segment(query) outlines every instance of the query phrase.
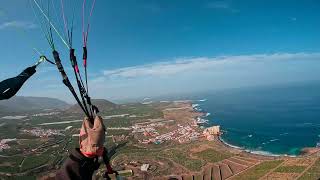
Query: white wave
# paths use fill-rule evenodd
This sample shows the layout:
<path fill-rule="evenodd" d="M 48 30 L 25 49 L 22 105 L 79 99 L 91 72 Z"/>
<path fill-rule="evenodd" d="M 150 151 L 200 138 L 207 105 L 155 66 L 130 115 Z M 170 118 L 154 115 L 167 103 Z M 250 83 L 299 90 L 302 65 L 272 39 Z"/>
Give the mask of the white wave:
<path fill-rule="evenodd" d="M 150 100 L 152 99 L 148 97 L 146 97 L 141 101 L 145 101 Z"/>
<path fill-rule="evenodd" d="M 204 124 L 208 123 L 209 120 L 200 118 L 201 117 L 197 117 L 196 122 L 199 124 Z"/>
<path fill-rule="evenodd" d="M 205 117 L 206 116 L 207 117 L 211 115 L 211 113 L 206 113 Z"/>
<path fill-rule="evenodd" d="M 270 142 L 279 141 L 279 139 L 271 139 Z"/>
<path fill-rule="evenodd" d="M 245 149 L 245 148 L 233 145 L 230 144 L 226 142 L 220 137 L 219 136 L 220 141 L 221 141 L 226 145 L 233 148 L 243 150 L 246 152 L 253 154 L 261 155 L 266 156 L 278 157 L 282 156 L 293 157 L 298 157 L 295 155 L 279 154 L 275 154 L 267 151 L 255 150 Z M 265 144 L 266 144 L 270 143 L 268 142 L 266 143 Z M 261 143 L 263 144 L 265 143 Z"/>
<path fill-rule="evenodd" d="M 254 135 L 251 134 L 247 136 L 249 137 L 250 138 Z"/>
<path fill-rule="evenodd" d="M 250 153 L 255 154 L 267 156 L 278 157 L 282 156 L 291 157 L 298 157 L 296 155 L 292 155 L 282 154 L 276 154 L 266 151 L 260 151 L 252 150 L 254 151 L 250 151 Z"/>
<path fill-rule="evenodd" d="M 208 100 L 206 99 L 197 100 L 200 102 L 204 102 Z"/>
<path fill-rule="evenodd" d="M 267 142 L 263 142 L 262 144 L 265 145 L 270 143 L 268 140 Z"/>
<path fill-rule="evenodd" d="M 279 154 L 274 154 L 270 152 L 266 151 L 251 150 L 247 150 L 245 151 L 253 154 L 268 156 L 272 156 L 277 157 L 282 156 Z"/>
<path fill-rule="evenodd" d="M 154 103 L 152 102 L 154 101 L 149 101 L 147 102 L 142 102 L 142 104 L 146 105 Z"/>
<path fill-rule="evenodd" d="M 230 144 L 225 141 L 220 137 L 219 136 L 220 141 L 221 141 L 226 145 L 233 148 L 238 149 L 244 150 L 243 149 L 245 148 L 241 148 L 241 147 Z"/>
<path fill-rule="evenodd" d="M 192 104 L 192 107 L 195 108 L 201 106 L 198 104 Z"/>

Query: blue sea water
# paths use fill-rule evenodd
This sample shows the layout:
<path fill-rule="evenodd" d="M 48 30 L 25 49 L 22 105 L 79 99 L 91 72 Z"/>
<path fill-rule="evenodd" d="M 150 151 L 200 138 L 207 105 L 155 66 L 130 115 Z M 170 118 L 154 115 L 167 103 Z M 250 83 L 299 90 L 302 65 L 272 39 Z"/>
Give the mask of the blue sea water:
<path fill-rule="evenodd" d="M 298 155 L 303 147 L 315 147 L 316 143 L 320 141 L 320 83 L 314 83 L 310 84 L 305 84 L 285 86 L 255 88 L 251 88 L 204 94 L 200 95 L 208 100 L 204 101 L 198 101 L 202 110 L 212 114 L 206 118 L 210 119 L 208 126 L 215 125 L 220 125 L 225 132 L 222 137 L 224 141 L 230 144 L 253 151 L 265 153 L 294 155 Z"/>

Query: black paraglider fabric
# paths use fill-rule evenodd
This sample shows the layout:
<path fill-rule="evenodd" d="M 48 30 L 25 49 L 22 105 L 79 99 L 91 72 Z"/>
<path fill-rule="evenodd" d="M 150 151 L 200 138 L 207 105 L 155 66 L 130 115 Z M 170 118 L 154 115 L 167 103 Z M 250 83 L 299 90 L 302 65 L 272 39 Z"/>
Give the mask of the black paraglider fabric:
<path fill-rule="evenodd" d="M 100 165 L 97 158 L 88 158 L 81 154 L 80 150 L 81 149 L 77 148 L 76 149 L 72 151 L 72 152 L 65 162 L 62 168 L 59 169 L 56 174 L 56 180 L 76 180 L 74 179 L 81 180 L 91 180 L 93 175 L 94 171 L 98 169 Z"/>
<path fill-rule="evenodd" d="M 18 76 L 4 80 L 5 81 L 0 82 L 0 100 L 8 99 L 12 97 L 19 91 L 22 86 L 36 71 L 36 66 L 26 68 L 22 73 L 21 72 Z"/>

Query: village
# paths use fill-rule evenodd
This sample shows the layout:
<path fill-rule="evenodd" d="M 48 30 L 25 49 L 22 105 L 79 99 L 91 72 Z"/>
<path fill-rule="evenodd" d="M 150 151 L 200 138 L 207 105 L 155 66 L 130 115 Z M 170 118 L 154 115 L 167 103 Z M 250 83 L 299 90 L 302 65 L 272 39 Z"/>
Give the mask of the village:
<path fill-rule="evenodd" d="M 40 128 L 36 127 L 38 128 L 29 129 L 25 129 L 21 130 L 21 133 L 26 134 L 27 134 L 38 137 L 43 138 L 43 137 L 56 136 L 65 136 L 62 132 L 61 130 L 48 129 L 44 129 Z"/>
<path fill-rule="evenodd" d="M 11 141 L 15 141 L 17 139 L 2 139 L 0 142 L 0 152 L 4 151 L 2 150 L 10 149 L 10 147 L 7 143 Z"/>
<path fill-rule="evenodd" d="M 174 122 L 174 120 L 169 120 L 152 123 L 138 123 L 132 126 L 132 134 L 142 134 L 144 138 L 138 139 L 138 142 L 142 144 L 159 144 L 170 141 L 181 143 L 184 143 L 198 140 L 199 139 L 206 139 L 210 141 L 214 141 L 214 137 L 221 134 L 220 130 L 220 126 L 214 126 L 204 129 L 201 133 L 201 129 L 197 126 L 199 126 L 199 120 L 200 118 L 196 118 L 193 123 L 189 124 L 177 124 L 175 128 L 171 131 L 161 134 L 159 133 L 157 129 L 162 129 L 168 127 L 165 125 L 171 122 Z"/>

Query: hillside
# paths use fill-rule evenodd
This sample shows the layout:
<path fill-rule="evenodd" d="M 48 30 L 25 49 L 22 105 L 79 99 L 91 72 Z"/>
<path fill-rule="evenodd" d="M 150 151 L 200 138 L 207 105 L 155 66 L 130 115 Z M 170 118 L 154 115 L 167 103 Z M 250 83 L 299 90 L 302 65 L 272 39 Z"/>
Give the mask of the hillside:
<path fill-rule="evenodd" d="M 8 100 L 4 100 L 0 101 L 0 114 L 7 113 L 16 113 L 25 112 L 36 111 L 40 111 L 48 109 L 58 109 L 62 110 L 65 109 L 70 106 L 70 105 L 63 101 L 57 99 L 44 97 L 28 97 L 16 96 Z"/>
<path fill-rule="evenodd" d="M 9 113 L 9 108 L 8 108 L 5 106 L 0 105 L 0 115 L 3 115 L 7 113 L 8 111 Z"/>
<path fill-rule="evenodd" d="M 101 112 L 105 112 L 113 110 L 119 108 L 119 105 L 116 104 L 104 99 L 93 99 L 92 102 L 92 104 L 98 107 L 100 111 Z M 78 104 L 76 104 L 72 106 L 65 111 L 67 113 L 81 114 L 83 113 Z"/>

